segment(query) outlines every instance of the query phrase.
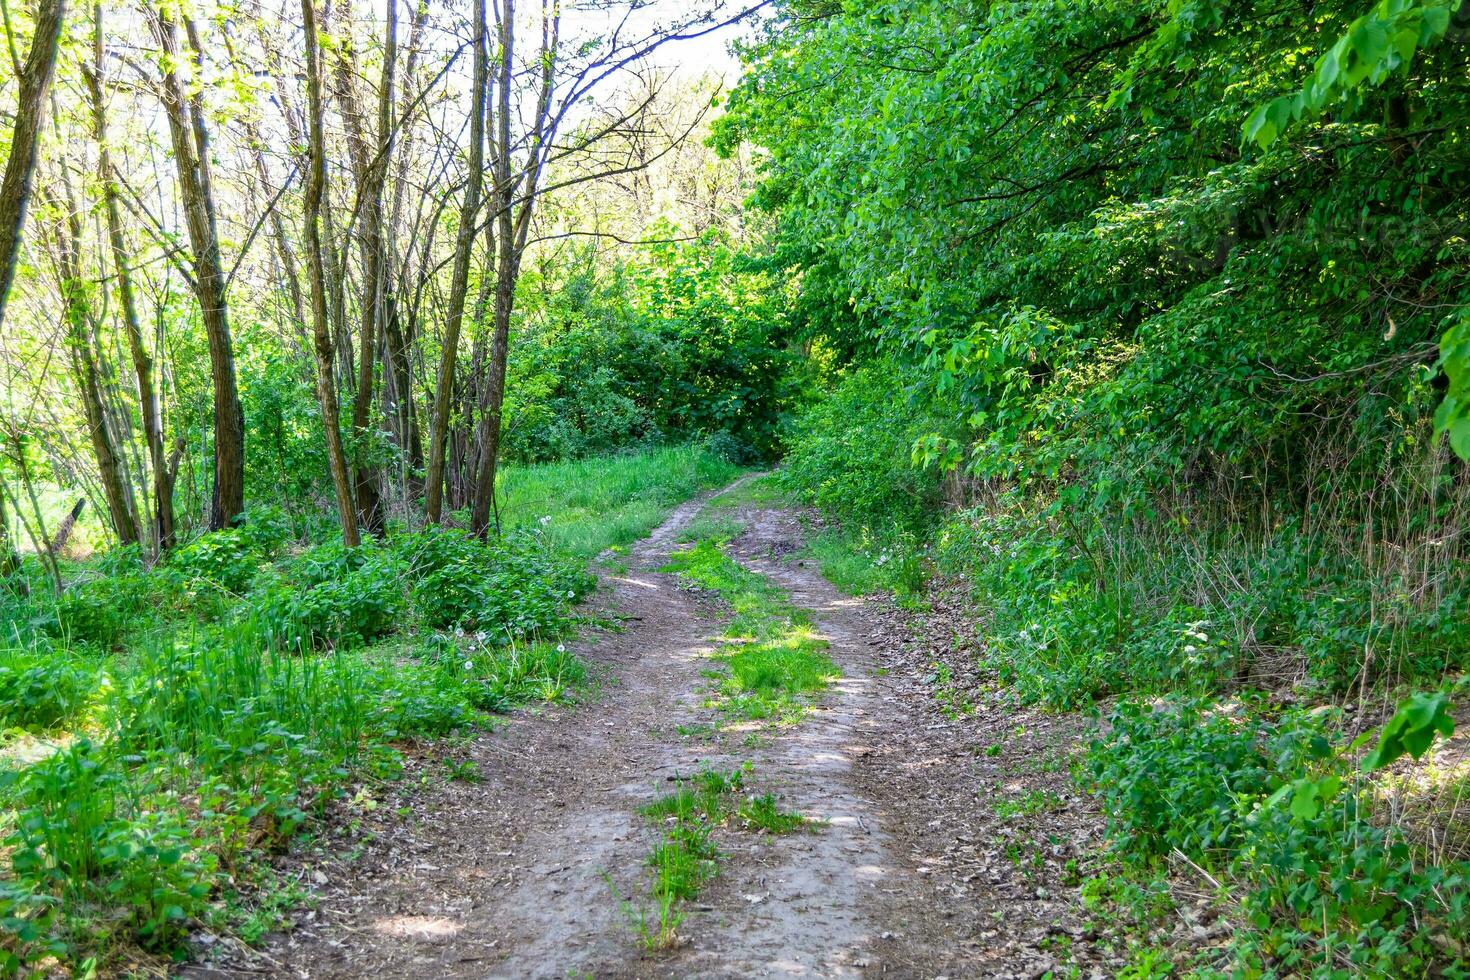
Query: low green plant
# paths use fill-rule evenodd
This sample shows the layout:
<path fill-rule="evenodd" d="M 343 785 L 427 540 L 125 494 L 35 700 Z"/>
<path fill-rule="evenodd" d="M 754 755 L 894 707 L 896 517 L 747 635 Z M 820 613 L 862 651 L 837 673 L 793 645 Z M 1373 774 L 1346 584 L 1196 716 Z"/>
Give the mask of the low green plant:
<path fill-rule="evenodd" d="M 840 671 L 826 654 L 827 642 L 807 627 L 792 626 L 783 635 L 770 639 L 727 645 L 719 655 L 728 668 L 728 674 L 718 685 L 720 710 L 751 720 L 777 717 L 790 721 L 800 717 L 806 705 L 805 696 L 822 690 L 834 679 L 840 676 Z"/>
<path fill-rule="evenodd" d="M 806 550 L 818 564 L 824 577 L 841 591 L 849 595 L 859 596 L 890 592 L 903 604 L 912 606 L 921 598 L 927 577 L 922 544 L 912 535 L 897 534 L 882 542 L 860 531 L 852 532 L 830 527 L 808 536 Z"/>
<path fill-rule="evenodd" d="M 100 668 L 65 653 L 5 649 L 0 651 L 0 730 L 13 729 L 41 732 L 62 728 L 77 723 L 107 681 Z"/>
<path fill-rule="evenodd" d="M 809 819 L 799 813 L 780 810 L 776 796 L 772 793 L 765 793 L 757 796 L 750 796 L 744 801 L 736 812 L 737 817 L 745 828 L 776 835 L 789 833 L 806 827 L 812 823 Z"/>
<path fill-rule="evenodd" d="M 235 594 L 243 594 L 248 590 L 266 563 L 266 559 L 255 547 L 255 535 L 241 528 L 230 528 L 203 534 L 169 553 L 168 568 L 181 583 L 193 587 L 209 587 Z"/>
<path fill-rule="evenodd" d="M 1059 809 L 1064 805 L 1064 801 L 1056 794 L 1048 790 L 1040 789 L 1033 789 L 1011 798 L 997 800 L 993 805 L 993 810 L 999 819 L 1007 821 L 1024 816 L 1034 816 L 1042 813 Z"/>
<path fill-rule="evenodd" d="M 729 556 L 720 540 L 708 538 L 672 555 L 663 570 L 717 594 L 734 612 L 724 632 L 727 639 L 715 656 L 727 667 L 725 673 L 716 676 L 714 705 L 727 714 L 751 720 L 777 718 L 784 722 L 796 722 L 806 710 L 809 696 L 824 689 L 841 672 L 826 654 L 828 643 L 812 628 L 808 613 L 792 605 L 786 592 L 766 577 L 748 569 Z"/>
<path fill-rule="evenodd" d="M 1368 976 L 1419 973 L 1434 963 L 1464 969 L 1470 962 L 1436 938 L 1452 934 L 1470 909 L 1470 861 L 1429 861 L 1399 829 L 1376 814 L 1371 786 L 1353 759 L 1370 735 L 1349 744 L 1334 744 L 1331 712 L 1292 709 L 1272 718 L 1246 703 L 1226 709 L 1200 699 L 1175 699 L 1159 706 L 1122 703 L 1109 719 L 1112 736 L 1093 744 L 1090 779 L 1101 800 L 1118 853 L 1138 870 L 1158 869 L 1166 855 L 1181 854 L 1209 873 L 1235 881 L 1246 928 L 1235 933 L 1231 956 L 1252 969 L 1305 973 L 1329 970 L 1342 961 Z M 1419 754 L 1452 727 L 1443 695 L 1420 695 L 1407 699 L 1379 735 L 1377 748 L 1364 759 L 1370 771 L 1406 754 Z"/>

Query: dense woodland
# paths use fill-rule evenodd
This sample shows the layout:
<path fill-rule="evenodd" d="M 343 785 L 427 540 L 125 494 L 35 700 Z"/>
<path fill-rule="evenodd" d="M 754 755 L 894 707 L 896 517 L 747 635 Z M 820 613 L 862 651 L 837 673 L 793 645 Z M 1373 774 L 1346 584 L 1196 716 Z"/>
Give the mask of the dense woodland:
<path fill-rule="evenodd" d="M 1111 845 L 1077 874 L 1081 899 L 1134 930 L 1129 976 L 1456 976 L 1470 968 L 1470 770 L 1432 752 L 1452 735 L 1470 664 L 1470 5 L 1457 0 L 967 2 L 780 0 L 776 4 L 353 0 L 70 6 L 59 0 L 6 3 L 0 87 L 7 152 L 0 209 L 0 718 L 10 752 L 0 764 L 0 971 L 115 969 L 134 955 L 179 956 L 192 923 L 249 935 L 260 914 L 243 882 L 365 772 L 383 778 L 402 739 L 434 739 L 522 702 L 568 697 L 584 668 L 564 647 L 595 556 L 645 535 L 671 505 L 758 467 L 826 521 L 813 551 L 835 585 L 919 608 L 940 584 L 973 596 L 968 632 L 984 668 L 1014 703 L 1097 713 L 1075 780 L 1098 799 Z M 1163 951 L 1150 942 L 1182 867 L 1202 873 L 1227 897 L 1238 925 L 1223 952 Z M 739 78 L 672 68 L 682 47 L 731 36 Z"/>

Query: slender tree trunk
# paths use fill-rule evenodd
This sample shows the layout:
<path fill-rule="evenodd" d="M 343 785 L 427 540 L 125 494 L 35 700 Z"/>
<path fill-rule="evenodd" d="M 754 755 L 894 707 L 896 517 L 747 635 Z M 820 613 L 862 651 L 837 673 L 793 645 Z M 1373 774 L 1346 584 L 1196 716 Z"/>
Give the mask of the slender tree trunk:
<path fill-rule="evenodd" d="M 345 544 L 355 548 L 359 543 L 357 518 L 339 426 L 339 408 L 333 371 L 332 340 L 328 314 L 320 231 L 321 209 L 325 186 L 325 141 L 323 131 L 322 85 L 315 0 L 301 0 L 306 44 L 306 69 L 308 90 L 309 168 L 305 191 L 304 218 L 308 271 L 310 283 L 317 375 L 317 390 L 331 471 Z"/>
<path fill-rule="evenodd" d="M 14 459 L 35 520 L 34 528 L 25 516 L 19 500 L 12 498 L 16 512 L 31 541 L 33 549 L 40 557 L 44 567 L 50 572 L 57 596 L 61 594 L 64 588 L 53 544 L 46 527 L 44 513 L 41 509 L 26 457 L 26 448 L 22 439 L 12 432 L 10 438 L 14 451 Z M 0 480 L 0 492 L 9 492 L 8 487 Z"/>
<path fill-rule="evenodd" d="M 104 201 L 110 249 L 116 276 L 124 329 L 136 379 L 144 432 L 152 473 L 153 507 L 153 545 L 160 553 L 173 548 L 176 538 L 173 498 L 174 475 L 166 458 L 162 407 L 153 375 L 153 362 L 143 338 L 119 203 L 118 186 L 113 172 L 108 142 L 105 101 L 104 6 L 100 2 L 94 6 L 94 70 L 87 78 L 93 105 L 95 134 L 99 148 L 98 168 Z"/>
<path fill-rule="evenodd" d="M 477 438 L 478 460 L 471 511 L 471 530 L 482 538 L 487 535 L 494 506 L 494 496 L 508 360 L 509 330 L 514 307 L 515 289 L 525 249 L 540 177 L 543 148 L 550 138 L 550 104 L 559 37 L 559 15 L 543 6 L 541 49 L 538 61 L 542 74 L 525 171 L 518 182 L 512 179 L 512 144 L 509 121 L 509 89 L 513 70 L 514 0 L 505 0 L 500 27 L 501 75 L 499 133 L 495 164 L 498 240 L 494 323 L 488 375 L 482 388 Z M 519 196 L 519 210 L 514 204 Z"/>
<path fill-rule="evenodd" d="M 0 469 L 0 580 L 10 579 L 20 568 L 20 559 L 12 540 L 6 502 L 7 491 L 4 485 L 3 469 Z"/>
<path fill-rule="evenodd" d="M 138 542 L 137 524 L 127 499 L 120 461 L 111 433 L 103 399 L 97 355 L 93 342 L 88 286 L 83 277 L 79 252 L 82 229 L 69 179 L 63 172 L 62 183 L 67 192 L 65 201 L 52 201 L 58 211 L 56 229 L 57 258 L 67 345 L 97 466 L 102 492 L 114 530 L 121 545 Z"/>
<path fill-rule="evenodd" d="M 454 386 L 457 351 L 462 325 L 470 261 L 480 209 L 484 159 L 484 122 L 488 82 L 488 53 L 486 41 L 486 0 L 474 0 L 474 65 L 471 96 L 469 171 L 457 232 L 454 267 L 451 279 L 449 303 L 436 389 L 426 484 L 427 499 L 426 504 L 427 518 L 432 523 L 440 522 L 444 487 L 445 453 Z"/>
<path fill-rule="evenodd" d="M 65 0 L 40 0 L 31 47 L 20 77 L 8 158 L 3 176 L 0 180 L 0 326 L 3 322 L 10 287 L 12 283 L 30 191 L 39 133 L 46 106 L 65 10 Z"/>
<path fill-rule="evenodd" d="M 395 441 L 404 459 L 400 469 L 401 492 L 406 500 L 423 493 L 423 450 L 413 391 L 409 347 L 400 318 L 396 276 L 389 276 L 383 316 L 387 413 L 392 420 Z M 409 32 L 407 56 L 402 79 L 400 119 L 404 120 L 404 128 L 400 136 L 386 236 L 387 245 L 400 272 L 404 269 L 396 254 L 405 188 L 408 184 L 408 165 L 411 154 L 413 129 L 407 122 L 415 94 L 413 89 L 421 50 L 422 31 L 427 17 L 428 3 L 414 2 Z"/>
<path fill-rule="evenodd" d="M 356 218 L 362 229 L 363 276 L 361 305 L 362 321 L 358 347 L 357 381 L 352 416 L 354 440 L 360 454 L 371 439 L 369 420 L 375 393 L 375 368 L 380 347 L 379 330 L 385 319 L 385 300 L 388 293 L 388 255 L 384 236 L 383 191 L 391 159 L 397 44 L 397 0 L 386 0 L 384 55 L 378 103 L 378 137 L 376 147 L 370 145 L 355 85 L 357 73 L 350 37 L 339 42 L 335 74 L 358 195 Z M 354 481 L 361 524 L 371 533 L 382 533 L 383 519 L 377 472 L 367 459 L 354 459 Z M 350 1 L 344 8 L 348 23 L 351 17 Z"/>
<path fill-rule="evenodd" d="M 214 399 L 214 482 L 209 526 L 215 530 L 231 525 L 244 510 L 244 419 L 238 391 L 225 292 L 226 282 L 220 254 L 208 162 L 208 134 L 198 100 L 188 100 L 177 66 L 183 63 L 175 23 L 165 8 L 145 4 L 144 9 L 163 55 L 163 106 L 168 122 L 177 168 L 180 197 L 193 253 L 194 288 L 200 305 L 208 343 Z"/>

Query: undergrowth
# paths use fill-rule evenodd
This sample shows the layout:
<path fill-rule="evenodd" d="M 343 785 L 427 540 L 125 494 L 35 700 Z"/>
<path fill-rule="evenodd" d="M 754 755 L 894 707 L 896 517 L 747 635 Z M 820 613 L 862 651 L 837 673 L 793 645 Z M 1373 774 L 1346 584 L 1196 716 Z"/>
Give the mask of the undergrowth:
<path fill-rule="evenodd" d="M 328 807 L 341 806 L 401 771 L 397 745 L 490 725 L 491 714 L 524 702 L 567 700 L 585 681 L 586 665 L 562 642 L 578 622 L 572 608 L 593 588 L 584 560 L 608 544 L 641 536 L 676 501 L 733 476 L 735 469 L 704 449 L 683 448 L 583 463 L 508 470 L 502 500 L 507 533 L 486 543 L 453 528 L 390 529 L 386 537 L 349 550 L 331 539 L 304 545 L 281 509 L 256 507 L 239 527 L 196 537 L 150 568 L 135 549 L 117 549 L 67 569 L 67 590 L 57 596 L 33 560 L 0 593 L 5 632 L 0 651 L 0 834 L 7 873 L 0 880 L 0 975 L 39 971 L 125 972 L 138 955 L 180 957 L 191 925 L 204 921 L 257 938 L 290 893 L 262 884 L 256 910 L 240 883 L 266 880 L 267 860 Z"/>
<path fill-rule="evenodd" d="M 1130 458 L 1109 455 L 1069 480 L 981 481 L 910 467 L 906 442 L 923 410 L 912 406 L 886 419 L 892 384 L 871 371 L 855 372 L 799 423 L 782 482 L 836 523 L 810 546 L 829 578 L 849 592 L 902 591 L 929 572 L 966 585 L 975 597 L 974 647 L 1006 699 L 1068 711 L 1109 705 L 1082 767 L 1082 785 L 1097 796 L 1108 825 L 1109 856 L 1096 858 L 1082 895 L 1100 916 L 1124 923 L 1137 948 L 1131 975 L 1461 976 L 1470 964 L 1461 935 L 1470 910 L 1470 822 L 1462 819 L 1465 777 L 1453 748 L 1438 759 L 1365 767 L 1361 737 L 1389 717 L 1439 718 L 1434 734 L 1449 734 L 1449 715 L 1424 706 L 1464 699 L 1470 658 L 1470 580 L 1463 574 L 1462 534 L 1470 507 L 1464 483 L 1429 440 L 1404 442 L 1392 475 L 1354 470 L 1378 450 L 1322 446 L 1299 462 L 1310 506 L 1273 487 L 1226 500 L 1177 480 L 1147 486 Z M 1210 892 L 1230 927 L 1226 941 L 1209 947 L 1154 942 L 1179 887 Z M 1011 818 L 1051 804 L 1043 796 L 997 802 L 997 815 Z M 973 451 L 1005 454 L 986 442 Z"/>

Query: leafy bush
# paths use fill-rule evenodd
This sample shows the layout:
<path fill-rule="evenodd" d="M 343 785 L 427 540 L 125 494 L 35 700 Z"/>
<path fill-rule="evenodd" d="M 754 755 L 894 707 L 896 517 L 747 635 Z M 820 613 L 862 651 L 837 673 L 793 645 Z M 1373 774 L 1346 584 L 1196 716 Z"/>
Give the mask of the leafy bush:
<path fill-rule="evenodd" d="M 120 645 L 126 636 L 151 620 L 162 602 L 162 582 L 152 573 L 138 571 L 128 574 L 106 575 L 74 584 L 57 599 L 54 624 L 48 624 L 55 634 L 69 641 L 94 647 L 100 650 L 110 650 Z"/>
<path fill-rule="evenodd" d="M 562 280 L 528 290 L 520 305 L 526 320 L 511 340 L 511 373 L 519 380 L 507 393 L 505 451 L 509 459 L 528 462 L 577 458 L 659 440 L 717 437 L 719 451 L 737 463 L 774 455 L 778 423 L 795 396 L 791 368 L 798 358 L 787 342 L 789 281 L 767 265 L 747 260 L 711 235 L 699 241 L 663 244 L 634 252 L 626 263 L 603 273 L 590 266 L 562 273 Z"/>
<path fill-rule="evenodd" d="M 339 545 L 324 545 L 310 550 L 286 565 L 282 579 L 249 607 L 248 613 L 264 632 L 267 642 L 294 648 L 318 646 L 349 647 L 369 642 L 391 631 L 404 606 L 403 564 L 391 553 L 368 542 L 352 550 Z"/>
<path fill-rule="evenodd" d="M 567 628 L 567 607 L 589 592 L 595 581 L 579 566 L 550 554 L 528 535 L 510 536 L 500 541 L 482 542 L 460 530 L 433 528 L 394 540 L 393 549 L 407 563 L 413 583 L 410 600 L 419 619 L 432 628 L 452 628 L 484 633 L 498 640 L 554 633 Z"/>
<path fill-rule="evenodd" d="M 920 535 L 931 528 L 944 494 L 940 478 L 933 470 L 915 468 L 911 462 L 914 442 L 940 424 L 929 407 L 904 386 L 900 372 L 891 364 L 880 364 L 851 371 L 831 394 L 800 415 L 787 434 L 788 452 L 781 471 L 781 482 L 804 501 L 839 519 L 850 532 L 866 532 L 881 543 L 902 535 Z"/>
<path fill-rule="evenodd" d="M 101 681 L 100 671 L 64 655 L 20 650 L 0 650 L 0 730 L 15 728 L 37 731 L 54 729 L 70 723 L 89 705 Z"/>
<path fill-rule="evenodd" d="M 126 795 L 124 778 L 105 750 L 84 739 L 27 770 L 19 780 L 18 792 L 26 804 L 17 814 L 16 829 L 7 840 L 13 872 L 20 880 L 94 899 L 103 898 L 126 915 L 125 924 L 145 947 L 167 947 L 181 937 L 186 921 L 201 910 L 212 885 L 216 862 L 212 855 L 196 853 L 186 814 L 175 809 L 132 809 Z"/>
<path fill-rule="evenodd" d="M 1091 784 L 1102 800 L 1111 838 L 1125 859 L 1149 868 L 1176 850 L 1197 864 L 1239 883 L 1248 927 L 1237 934 L 1232 952 L 1237 964 L 1284 974 L 1330 971 L 1341 961 L 1363 975 L 1394 976 L 1425 973 L 1431 963 L 1450 970 L 1467 968 L 1470 962 L 1440 941 L 1454 933 L 1470 909 L 1470 862 L 1429 862 L 1396 828 L 1374 818 L 1371 789 L 1352 769 L 1352 754 L 1330 744 L 1331 714 L 1292 710 L 1271 721 L 1243 705 L 1227 710 L 1188 698 L 1153 707 L 1124 701 L 1109 717 L 1109 735 L 1094 742 L 1088 763 Z"/>
<path fill-rule="evenodd" d="M 230 528 L 201 535 L 171 553 L 168 566 L 182 581 L 194 587 L 208 586 L 236 594 L 245 594 L 261 570 L 262 557 L 254 548 L 253 535 L 241 528 Z"/>

